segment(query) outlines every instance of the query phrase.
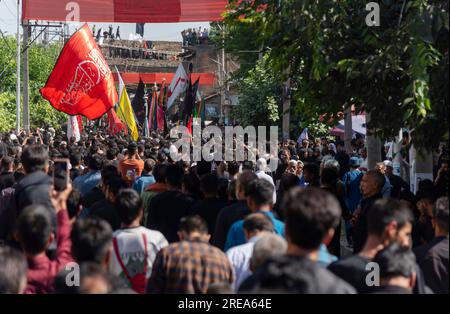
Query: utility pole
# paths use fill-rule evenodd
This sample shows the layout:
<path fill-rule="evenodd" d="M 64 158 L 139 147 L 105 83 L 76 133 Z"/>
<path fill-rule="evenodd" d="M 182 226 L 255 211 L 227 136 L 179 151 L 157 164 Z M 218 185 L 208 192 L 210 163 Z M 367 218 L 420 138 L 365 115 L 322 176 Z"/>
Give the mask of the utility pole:
<path fill-rule="evenodd" d="M 290 137 L 290 117 L 291 95 L 291 84 L 290 71 L 290 67 L 289 65 L 285 72 L 288 76 L 288 77 L 284 85 L 283 101 L 282 124 L 282 136 L 283 140 L 289 139 Z"/>
<path fill-rule="evenodd" d="M 24 45 L 23 43 L 24 48 L 23 55 L 23 126 L 27 133 L 30 129 L 29 101 L 29 46 L 28 48 L 29 40 L 29 36 L 31 31 L 31 27 L 28 21 L 23 21 L 23 37 Z"/>
<path fill-rule="evenodd" d="M 20 97 L 20 57 L 21 51 L 20 46 L 20 0 L 17 0 L 17 32 L 16 36 L 17 44 L 16 50 L 17 48 L 16 64 L 16 79 L 17 77 L 16 84 L 16 133 L 20 133 L 20 115 L 21 111 L 20 104 L 21 106 Z"/>
<path fill-rule="evenodd" d="M 221 27 L 222 37 L 222 48 L 220 51 L 220 55 L 218 56 L 218 60 L 222 60 L 218 62 L 219 69 L 220 89 L 220 113 L 219 124 L 223 124 L 224 122 L 224 110 L 226 100 L 227 84 L 226 60 L 225 50 L 224 45 L 225 45 L 224 34 L 224 29 L 225 28 Z"/>
<path fill-rule="evenodd" d="M 351 104 L 345 108 L 344 115 L 345 126 L 344 133 L 344 137 L 345 149 L 347 153 L 351 153 L 352 152 L 352 148 L 351 143 L 353 133 L 352 122 L 352 108 Z"/>
<path fill-rule="evenodd" d="M 367 135 L 366 138 L 366 143 L 368 159 L 368 169 L 374 169 L 377 163 L 381 161 L 381 140 L 373 135 Z M 371 130 L 372 131 L 370 114 L 368 112 L 366 115 L 366 120 L 367 130 L 368 134 Z"/>

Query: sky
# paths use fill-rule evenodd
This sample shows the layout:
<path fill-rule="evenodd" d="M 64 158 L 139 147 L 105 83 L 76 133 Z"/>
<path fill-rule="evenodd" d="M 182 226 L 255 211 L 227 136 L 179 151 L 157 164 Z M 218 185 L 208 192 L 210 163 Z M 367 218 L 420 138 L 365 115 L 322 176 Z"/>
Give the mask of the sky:
<path fill-rule="evenodd" d="M 144 38 L 148 40 L 159 41 L 182 41 L 181 31 L 188 28 L 209 27 L 209 23 L 197 22 L 193 23 L 154 23 L 145 25 L 144 34 Z M 17 26 L 17 0 L 0 0 L 0 28 L 4 34 L 15 35 Z M 112 24 L 114 33 L 115 33 L 117 26 L 120 25 L 121 35 L 122 39 L 128 39 L 130 33 L 135 33 L 135 24 L 127 23 L 98 23 L 93 22 L 88 24 L 92 27 L 95 23 L 97 31 L 101 27 L 107 29 L 110 24 Z M 75 29 L 73 26 L 70 30 Z"/>

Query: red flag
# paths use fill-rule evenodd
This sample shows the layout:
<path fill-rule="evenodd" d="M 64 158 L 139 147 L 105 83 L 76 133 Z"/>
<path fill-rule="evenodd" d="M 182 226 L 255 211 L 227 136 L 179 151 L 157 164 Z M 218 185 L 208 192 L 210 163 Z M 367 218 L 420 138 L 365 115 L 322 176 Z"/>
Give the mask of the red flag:
<path fill-rule="evenodd" d="M 125 131 L 125 134 L 127 134 L 127 129 L 123 122 L 118 118 L 113 108 L 107 113 L 108 122 L 109 126 L 109 130 L 112 135 L 114 135 L 123 130 Z"/>
<path fill-rule="evenodd" d="M 78 128 L 79 128 L 80 133 L 82 133 L 83 129 L 83 123 L 81 115 L 77 115 Z"/>
<path fill-rule="evenodd" d="M 74 34 L 65 45 L 49 78 L 44 88 L 40 90 L 42 97 L 48 100 L 54 108 L 70 115 L 76 115 L 80 114 L 85 116 L 91 120 L 97 119 L 110 110 L 118 100 L 117 92 L 115 87 L 112 73 L 95 41 L 87 24 L 86 24 Z"/>
<path fill-rule="evenodd" d="M 153 86 L 150 109 L 149 114 L 149 130 L 156 130 L 157 126 L 157 119 L 155 119 L 155 118 L 157 114 L 157 103 L 158 97 L 155 86 L 154 88 Z M 156 122 L 156 126 L 155 124 Z"/>
<path fill-rule="evenodd" d="M 161 104 L 159 104 L 157 110 L 157 126 L 158 130 L 164 131 L 164 124 L 165 116 L 163 108 Z"/>
<path fill-rule="evenodd" d="M 187 130 L 190 135 L 192 136 L 192 130 L 193 120 L 193 116 L 191 115 L 189 120 L 188 122 L 187 129 L 189 130 Z"/>
<path fill-rule="evenodd" d="M 165 79 L 163 79 L 160 90 L 158 98 L 159 99 L 159 103 L 162 105 L 164 101 L 165 97 Z"/>
<path fill-rule="evenodd" d="M 165 90 L 165 80 L 163 80 L 159 95 L 159 98 L 157 110 L 157 126 L 158 130 L 164 131 L 164 121 L 165 119 L 163 106 L 164 104 L 165 94 L 164 96 Z"/>

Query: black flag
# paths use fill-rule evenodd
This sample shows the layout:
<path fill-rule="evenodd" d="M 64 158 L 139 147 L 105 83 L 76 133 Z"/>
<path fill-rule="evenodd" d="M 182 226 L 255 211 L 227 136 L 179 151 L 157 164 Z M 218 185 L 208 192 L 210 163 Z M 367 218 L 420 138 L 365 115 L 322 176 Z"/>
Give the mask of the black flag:
<path fill-rule="evenodd" d="M 191 82 L 190 80 L 189 85 L 186 92 L 186 97 L 185 97 L 183 114 L 185 123 L 187 123 L 187 121 L 189 121 L 191 114 L 192 116 L 194 106 L 196 101 L 196 96 L 199 85 L 199 82 L 200 76 L 192 86 Z"/>
<path fill-rule="evenodd" d="M 144 35 L 144 27 L 145 23 L 136 23 L 136 34 L 139 34 L 143 39 Z"/>
<path fill-rule="evenodd" d="M 135 114 L 137 121 L 141 126 L 144 125 L 145 117 L 145 102 L 144 98 L 145 94 L 144 88 L 144 84 L 141 78 L 140 78 L 137 90 L 135 95 L 131 103 L 131 105 Z"/>

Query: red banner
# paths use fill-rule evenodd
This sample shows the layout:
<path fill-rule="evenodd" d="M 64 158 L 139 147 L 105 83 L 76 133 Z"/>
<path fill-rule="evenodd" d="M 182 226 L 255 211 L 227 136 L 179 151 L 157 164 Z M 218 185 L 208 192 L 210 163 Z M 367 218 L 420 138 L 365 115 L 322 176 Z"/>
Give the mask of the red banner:
<path fill-rule="evenodd" d="M 95 41 L 87 24 L 80 28 L 69 40 L 64 47 L 50 76 L 45 86 L 40 90 L 42 97 L 48 100 L 54 108 L 70 115 L 76 115 L 80 114 L 85 116 L 91 120 L 97 119 L 111 109 L 117 101 L 118 97 L 112 73 Z"/>
<path fill-rule="evenodd" d="M 84 22 L 113 22 L 136 23 L 161 23 L 184 22 L 200 22 L 219 21 L 222 19 L 221 14 L 225 11 L 228 0 L 113 0 L 23 0 L 22 15 L 22 19 L 29 20 L 68 21 L 72 21 L 79 16 L 79 21 Z"/>

